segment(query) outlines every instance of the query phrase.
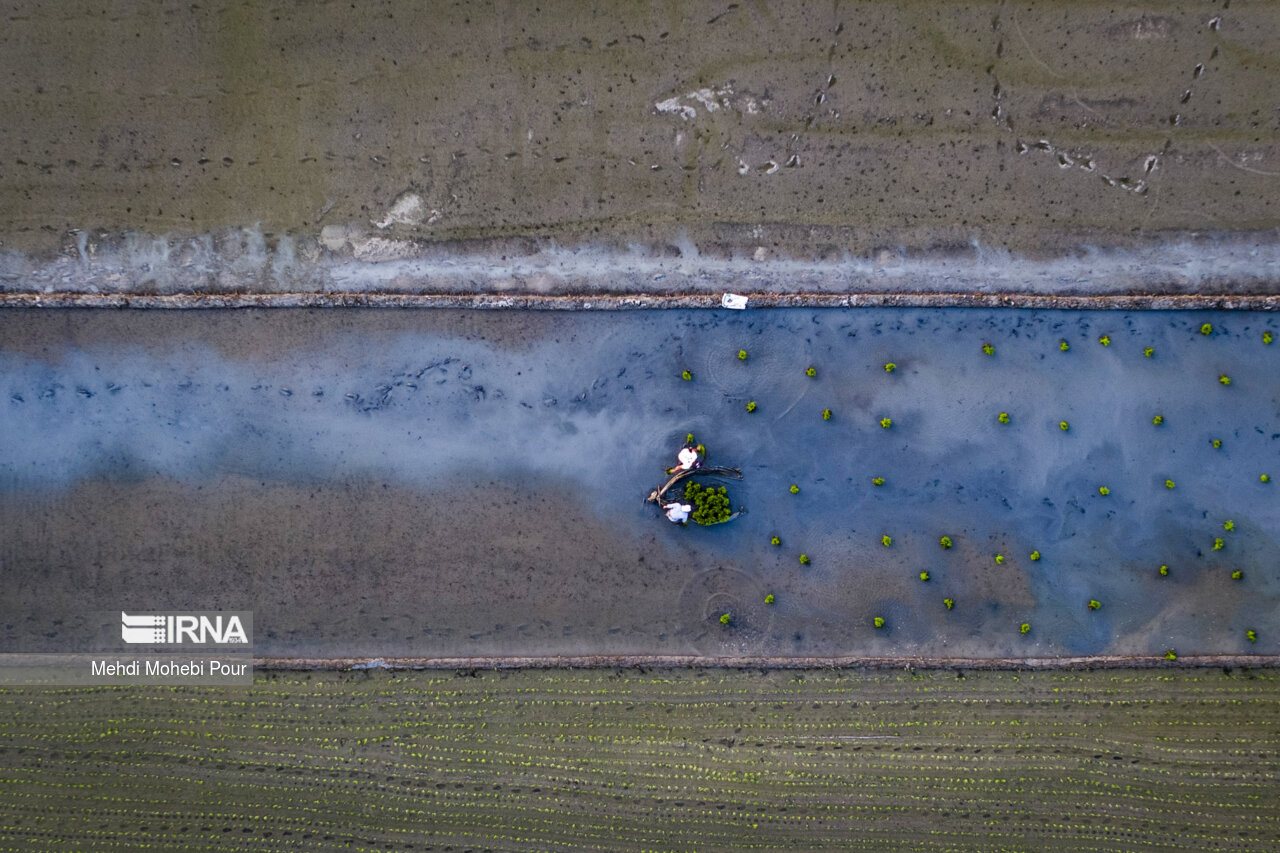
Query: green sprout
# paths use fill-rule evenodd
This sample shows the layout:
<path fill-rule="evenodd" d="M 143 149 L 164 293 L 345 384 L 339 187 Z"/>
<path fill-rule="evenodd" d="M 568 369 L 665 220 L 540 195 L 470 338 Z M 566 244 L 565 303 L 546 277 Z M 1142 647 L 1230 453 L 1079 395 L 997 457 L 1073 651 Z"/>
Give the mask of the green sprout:
<path fill-rule="evenodd" d="M 1000 412 L 997 419 L 999 423 L 1004 424 L 1008 424 L 1010 421 L 1010 415 L 1006 412 Z"/>
<path fill-rule="evenodd" d="M 1220 374 L 1218 379 L 1219 383 L 1225 386 L 1231 385 L 1232 380 L 1228 375 L 1224 374 Z"/>
<path fill-rule="evenodd" d="M 730 624 L 731 618 L 731 612 L 724 612 L 719 618 L 720 623 L 726 626 Z"/>
<path fill-rule="evenodd" d="M 1110 489 L 1106 486 L 1100 486 L 1098 489 L 1099 495 L 1106 496 L 1110 494 Z"/>
<path fill-rule="evenodd" d="M 1216 438 L 1212 439 L 1211 444 L 1213 448 L 1218 449 L 1222 447 L 1222 441 Z"/>
<path fill-rule="evenodd" d="M 1240 580 L 1243 578 L 1243 574 L 1242 570 L 1236 570 L 1232 571 L 1231 576 L 1232 580 Z"/>
<path fill-rule="evenodd" d="M 829 408 L 822 411 L 822 417 L 823 421 L 832 419 L 832 412 Z"/>
<path fill-rule="evenodd" d="M 885 619 L 879 616 L 875 616 L 873 620 L 874 627 L 878 629 L 883 627 L 885 624 Z"/>
<path fill-rule="evenodd" d="M 805 375 L 809 377 L 816 377 L 817 373 L 816 368 L 812 366 L 808 366 L 805 371 Z"/>
<path fill-rule="evenodd" d="M 1159 576 L 1165 577 L 1169 575 L 1169 567 L 1163 563 L 1159 568 Z"/>
<path fill-rule="evenodd" d="M 883 417 L 879 422 L 881 427 L 884 429 L 889 429 L 892 425 L 892 419 L 888 417 Z"/>
<path fill-rule="evenodd" d="M 1257 632 L 1253 629 L 1248 629 L 1245 633 L 1247 638 L 1251 643 L 1255 643 L 1257 639 Z"/>
<path fill-rule="evenodd" d="M 1166 479 L 1164 482 L 1166 489 L 1174 489 L 1176 484 L 1172 479 Z"/>
<path fill-rule="evenodd" d="M 800 492 L 799 486 L 795 484 L 791 484 L 789 488 L 790 493 L 794 495 Z"/>
<path fill-rule="evenodd" d="M 1108 335 L 1103 334 L 1099 339 L 1099 343 L 1105 347 L 1110 347 L 1111 340 Z"/>
<path fill-rule="evenodd" d="M 994 557 L 996 564 L 1003 564 L 1005 559 L 1003 554 L 997 553 Z"/>
<path fill-rule="evenodd" d="M 775 602 L 775 598 L 774 594 L 770 593 L 765 596 L 764 601 L 765 604 L 770 605 Z"/>
<path fill-rule="evenodd" d="M 1271 479 L 1269 475 L 1270 474 L 1262 473 L 1259 478 L 1261 483 L 1269 483 Z"/>
<path fill-rule="evenodd" d="M 681 378 L 686 381 L 691 381 L 693 378 L 693 374 L 687 369 L 682 371 Z"/>
<path fill-rule="evenodd" d="M 994 348 L 992 344 L 988 343 L 984 343 L 982 346 L 982 351 L 984 354 L 989 356 L 994 354 Z"/>
<path fill-rule="evenodd" d="M 881 536 L 881 542 L 884 547 L 891 547 L 893 539 L 887 534 Z"/>
<path fill-rule="evenodd" d="M 919 574 L 919 579 L 924 582 L 928 582 L 930 579 L 930 575 L 928 571 L 921 571 Z"/>
<path fill-rule="evenodd" d="M 945 608 L 949 611 L 953 609 L 955 603 L 953 599 L 949 598 L 944 598 L 943 601 Z"/>
<path fill-rule="evenodd" d="M 1225 544 L 1223 539 L 1219 537 L 1215 537 L 1212 548 L 1215 551 L 1223 549 Z"/>
<path fill-rule="evenodd" d="M 1265 345 L 1269 345 L 1273 343 L 1273 334 L 1269 331 L 1264 331 L 1262 335 L 1262 341 Z"/>
<path fill-rule="evenodd" d="M 1207 336 L 1213 333 L 1213 324 L 1207 323 L 1202 324 L 1199 330 L 1201 334 Z"/>
<path fill-rule="evenodd" d="M 1087 605 L 1089 610 L 1097 610 L 1101 607 L 1101 603 L 1095 599 L 1090 599 Z"/>
<path fill-rule="evenodd" d="M 872 482 L 873 486 L 883 486 L 886 480 L 882 477 L 873 477 Z"/>
<path fill-rule="evenodd" d="M 1031 630 L 1031 626 L 1029 622 L 1023 622 L 1019 627 L 1019 633 L 1025 635 Z"/>
<path fill-rule="evenodd" d="M 782 543 L 780 537 L 773 535 L 770 540 L 770 544 L 773 546 L 780 546 Z"/>
<path fill-rule="evenodd" d="M 1041 558 L 1041 553 L 1037 550 L 1033 550 L 1028 557 L 1032 561 L 1039 561 Z"/>
<path fill-rule="evenodd" d="M 803 565 L 807 565 L 811 562 L 809 557 L 805 554 L 801 554 L 799 557 L 799 562 Z"/>
<path fill-rule="evenodd" d="M 889 362 L 884 364 L 884 369 L 886 373 L 893 373 L 897 366 L 894 362 Z"/>
<path fill-rule="evenodd" d="M 948 536 L 942 536 L 939 542 L 941 546 L 944 550 L 952 547 L 952 539 Z"/>
<path fill-rule="evenodd" d="M 1223 524 L 1223 529 L 1228 532 L 1234 530 L 1235 526 L 1233 520 L 1227 519 Z"/>
<path fill-rule="evenodd" d="M 1168 660 L 1173 661 L 1177 660 L 1177 656 L 1176 651 L 1172 649 L 1169 649 L 1164 652 L 1164 658 Z"/>
<path fill-rule="evenodd" d="M 757 403 L 754 401 L 749 401 L 746 405 L 746 411 L 749 413 L 755 412 L 757 408 Z"/>
<path fill-rule="evenodd" d="M 740 360 L 745 361 L 748 359 L 748 352 L 744 349 L 740 349 L 737 354 L 737 358 Z"/>
<path fill-rule="evenodd" d="M 1069 431 L 1069 423 L 1064 420 L 1059 422 L 1059 426 L 1060 430 L 1065 431 Z"/>
<path fill-rule="evenodd" d="M 1155 351 L 1153 347 L 1147 346 L 1149 347 L 1144 348 L 1143 353 L 1144 357 L 1149 358 L 1153 356 Z"/>
<path fill-rule="evenodd" d="M 1154 425 L 1160 425 L 1164 422 L 1164 418 L 1162 414 L 1158 414 L 1153 417 L 1152 421 Z"/>
<path fill-rule="evenodd" d="M 1066 352 L 1070 350 L 1070 345 L 1065 339 L 1061 339 L 1059 344 L 1059 348 L 1061 352 Z"/>

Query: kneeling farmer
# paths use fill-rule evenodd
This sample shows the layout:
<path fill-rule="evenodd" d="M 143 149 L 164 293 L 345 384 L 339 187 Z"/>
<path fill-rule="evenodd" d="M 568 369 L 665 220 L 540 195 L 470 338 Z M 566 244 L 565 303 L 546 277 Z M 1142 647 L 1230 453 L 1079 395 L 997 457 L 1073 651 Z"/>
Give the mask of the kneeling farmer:
<path fill-rule="evenodd" d="M 691 434 L 686 443 L 677 453 L 678 464 L 674 467 L 665 470 L 668 475 L 681 471 L 687 471 L 694 468 L 701 467 L 701 458 L 705 453 L 705 447 L 700 444 L 695 444 Z"/>
<path fill-rule="evenodd" d="M 687 524 L 691 512 L 693 508 L 691 504 L 683 504 L 676 502 L 674 503 L 664 504 L 663 508 L 666 512 L 666 517 L 674 523 Z"/>

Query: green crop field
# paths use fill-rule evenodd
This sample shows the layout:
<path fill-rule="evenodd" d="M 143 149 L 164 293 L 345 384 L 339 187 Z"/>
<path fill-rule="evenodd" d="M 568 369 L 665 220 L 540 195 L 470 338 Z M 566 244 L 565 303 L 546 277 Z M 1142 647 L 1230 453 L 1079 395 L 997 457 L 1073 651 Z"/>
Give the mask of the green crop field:
<path fill-rule="evenodd" d="M 0 850 L 736 850 L 769 849 L 953 850 L 1263 850 L 1280 845 L 1280 674 L 1273 670 L 947 671 L 747 671 L 684 669 L 262 674 L 253 688 L 19 688 L 0 691 Z"/>

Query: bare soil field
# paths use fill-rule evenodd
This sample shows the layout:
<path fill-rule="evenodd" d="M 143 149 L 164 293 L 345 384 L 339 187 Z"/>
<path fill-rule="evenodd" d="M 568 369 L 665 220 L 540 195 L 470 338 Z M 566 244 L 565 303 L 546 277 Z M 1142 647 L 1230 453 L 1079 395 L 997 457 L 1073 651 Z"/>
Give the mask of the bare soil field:
<path fill-rule="evenodd" d="M 53 6 L 9 4 L 0 40 L 0 292 L 264 292 L 284 290 L 566 291 L 735 289 L 734 280 L 755 277 L 762 289 L 1177 291 L 1275 292 L 1280 273 L 1276 188 L 1280 175 L 1273 38 L 1280 16 L 1275 3 L 933 2 L 673 3 L 631 6 L 582 2 L 422 4 L 400 0 L 361 3 L 215 2 L 178 8 L 65 0 Z"/>

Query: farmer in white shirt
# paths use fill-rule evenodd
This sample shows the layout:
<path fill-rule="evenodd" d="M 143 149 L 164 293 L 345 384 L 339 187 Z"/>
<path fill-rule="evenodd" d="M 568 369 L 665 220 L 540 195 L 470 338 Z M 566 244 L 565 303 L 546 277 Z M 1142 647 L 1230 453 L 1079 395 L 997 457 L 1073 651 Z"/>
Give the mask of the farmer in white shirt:
<path fill-rule="evenodd" d="M 679 471 L 687 471 L 700 465 L 700 457 L 706 450 L 700 445 L 696 445 L 690 440 L 678 453 L 678 465 L 667 470 L 666 474 L 673 474 Z"/>
<path fill-rule="evenodd" d="M 667 517 L 671 522 L 681 524 L 686 524 L 693 508 L 692 505 L 675 502 L 662 505 Z"/>

